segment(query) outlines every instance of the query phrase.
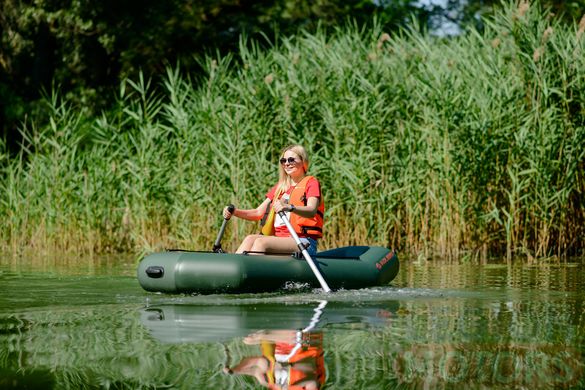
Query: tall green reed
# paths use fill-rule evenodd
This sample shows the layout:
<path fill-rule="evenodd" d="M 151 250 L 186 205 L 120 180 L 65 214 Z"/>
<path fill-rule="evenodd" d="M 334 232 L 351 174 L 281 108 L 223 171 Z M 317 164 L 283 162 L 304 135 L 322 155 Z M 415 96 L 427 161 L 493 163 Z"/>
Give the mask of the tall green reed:
<path fill-rule="evenodd" d="M 2 160 L 0 211 L 7 221 L 0 230 L 3 245 L 13 249 L 50 247 L 88 251 L 153 251 L 165 247 L 210 248 L 221 222 L 221 209 L 229 202 L 245 208 L 256 207 L 276 180 L 279 149 L 290 143 L 303 143 L 311 153 L 310 173 L 320 178 L 327 207 L 326 232 L 321 247 L 367 243 L 392 246 L 422 258 L 433 257 L 483 259 L 490 255 L 533 258 L 581 253 L 584 246 L 585 141 L 583 27 L 562 25 L 536 5 L 511 3 L 487 22 L 484 32 L 470 31 L 456 38 L 442 39 L 412 31 L 390 36 L 376 26 L 364 31 L 349 27 L 330 33 L 301 34 L 283 39 L 271 50 L 263 50 L 255 43 L 242 40 L 237 55 L 201 59 L 206 76 L 193 80 L 170 67 L 160 85 L 141 77 L 121 83 L 114 108 L 94 118 L 54 97 L 47 102 L 51 112 L 49 124 L 28 123 L 23 128 L 26 144 L 18 158 Z M 224 239 L 224 246 L 232 250 L 245 235 L 258 230 L 257 224 L 233 219 Z"/>

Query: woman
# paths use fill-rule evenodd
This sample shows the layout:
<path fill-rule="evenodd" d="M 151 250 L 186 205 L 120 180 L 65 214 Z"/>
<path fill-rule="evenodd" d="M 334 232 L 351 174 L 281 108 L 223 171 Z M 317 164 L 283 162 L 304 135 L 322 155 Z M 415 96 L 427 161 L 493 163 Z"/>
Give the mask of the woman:
<path fill-rule="evenodd" d="M 317 251 L 317 241 L 322 235 L 324 205 L 318 180 L 307 174 L 309 163 L 306 151 L 301 145 L 292 145 L 284 148 L 281 154 L 279 170 L 279 181 L 266 195 L 266 199 L 255 209 L 236 209 L 231 213 L 225 208 L 223 214 L 225 219 L 229 219 L 232 215 L 247 220 L 260 220 L 271 207 L 276 214 L 274 220 L 274 235 L 253 234 L 246 237 L 238 248 L 237 253 L 249 252 L 256 253 L 291 253 L 297 251 L 298 247 L 278 213 L 284 211 L 302 242 L 306 246 L 310 255 L 315 255 Z"/>

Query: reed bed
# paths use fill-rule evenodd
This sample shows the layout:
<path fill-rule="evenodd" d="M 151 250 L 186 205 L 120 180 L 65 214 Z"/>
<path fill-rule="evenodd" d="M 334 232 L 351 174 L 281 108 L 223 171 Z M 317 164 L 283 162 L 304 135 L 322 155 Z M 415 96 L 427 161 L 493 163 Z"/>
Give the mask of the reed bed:
<path fill-rule="evenodd" d="M 0 243 L 4 250 L 62 250 L 84 252 L 131 251 L 139 253 L 168 248 L 210 249 L 221 224 L 221 209 L 230 202 L 245 208 L 256 207 L 277 178 L 277 161 L 281 147 L 291 143 L 304 143 L 311 155 L 311 172 L 321 180 L 327 207 L 325 233 L 321 248 L 343 245 L 364 244 L 391 246 L 419 258 L 485 259 L 490 256 L 527 259 L 582 254 L 585 242 L 585 91 L 584 18 L 579 25 L 564 25 L 535 4 L 524 1 L 505 7 L 486 23 L 484 32 L 473 31 L 445 40 L 410 30 L 391 36 L 375 26 L 362 30 L 349 26 L 333 33 L 317 32 L 284 38 L 268 51 L 242 39 L 237 55 L 203 58 L 205 76 L 193 79 L 170 67 L 159 84 L 142 77 L 122 82 L 112 109 L 96 117 L 54 95 L 47 100 L 48 121 L 22 125 L 26 141 L 17 157 L 8 158 L 5 145 L 0 143 Z M 232 220 L 224 238 L 224 248 L 233 249 L 244 236 L 259 229 L 255 223 Z"/>

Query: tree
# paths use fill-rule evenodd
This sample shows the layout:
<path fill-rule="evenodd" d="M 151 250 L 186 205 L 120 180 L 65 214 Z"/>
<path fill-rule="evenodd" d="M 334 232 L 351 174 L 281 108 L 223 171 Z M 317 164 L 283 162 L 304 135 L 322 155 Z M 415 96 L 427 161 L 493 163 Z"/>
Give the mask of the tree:
<path fill-rule="evenodd" d="M 16 124 L 26 116 L 37 116 L 40 111 L 38 101 L 43 91 L 49 91 L 56 87 L 70 98 L 81 103 L 86 107 L 101 108 L 108 103 L 108 89 L 118 84 L 121 78 L 134 76 L 140 70 L 149 76 L 159 74 L 166 65 L 180 62 L 184 69 L 195 73 L 198 68 L 197 57 L 214 50 L 225 52 L 237 50 L 239 38 L 242 34 L 266 42 L 265 37 L 272 39 L 278 34 L 291 34 L 302 28 L 310 31 L 320 25 L 326 28 L 342 23 L 350 17 L 360 24 L 368 23 L 375 13 L 392 30 L 406 22 L 408 14 L 415 9 L 412 1 L 400 0 L 375 3 L 367 0 L 286 0 L 266 1 L 238 0 L 122 0 L 91 1 L 87 0 L 1 0 L 3 12 L 0 16 L 0 119 L 2 123 L 2 133 L 15 145 Z"/>
<path fill-rule="evenodd" d="M 14 148 L 18 141 L 16 127 L 26 117 L 38 118 L 43 109 L 38 103 L 42 93 L 57 88 L 71 100 L 95 110 L 108 106 L 110 89 L 126 77 L 132 77 L 140 70 L 149 77 L 159 74 L 166 65 L 180 63 L 184 70 L 195 74 L 199 68 L 197 58 L 208 52 L 217 50 L 223 53 L 237 50 L 239 37 L 243 35 L 269 44 L 279 35 L 290 35 L 301 29 L 312 31 L 319 25 L 323 28 L 330 28 L 352 19 L 359 25 L 367 25 L 375 14 L 388 33 L 406 25 L 414 18 L 423 26 L 450 19 L 459 25 L 477 24 L 480 16 L 488 13 L 497 2 L 492 0 L 448 1 L 444 8 L 436 5 L 420 6 L 419 0 L 279 0 L 265 1 L 243 0 L 103 0 L 0 0 L 2 12 L 0 17 L 0 137 L 7 137 L 10 145 Z M 567 1 L 543 1 L 557 12 L 564 12 L 568 18 L 578 18 L 585 8 L 585 0 Z"/>

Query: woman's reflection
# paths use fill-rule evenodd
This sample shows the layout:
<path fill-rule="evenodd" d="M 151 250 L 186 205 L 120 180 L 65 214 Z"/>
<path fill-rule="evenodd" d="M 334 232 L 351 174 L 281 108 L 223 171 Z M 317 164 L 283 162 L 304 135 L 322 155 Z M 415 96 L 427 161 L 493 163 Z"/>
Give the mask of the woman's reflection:
<path fill-rule="evenodd" d="M 327 301 L 321 301 L 312 318 L 309 326 L 299 331 L 291 330 L 272 330 L 255 332 L 244 338 L 244 343 L 252 345 L 260 345 L 261 356 L 244 357 L 239 363 L 232 367 L 225 366 L 223 370 L 226 374 L 248 375 L 256 378 L 259 383 L 270 389 L 320 389 L 326 380 L 323 345 L 323 335 L 322 331 L 313 330 L 320 318 Z"/>

